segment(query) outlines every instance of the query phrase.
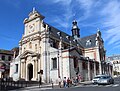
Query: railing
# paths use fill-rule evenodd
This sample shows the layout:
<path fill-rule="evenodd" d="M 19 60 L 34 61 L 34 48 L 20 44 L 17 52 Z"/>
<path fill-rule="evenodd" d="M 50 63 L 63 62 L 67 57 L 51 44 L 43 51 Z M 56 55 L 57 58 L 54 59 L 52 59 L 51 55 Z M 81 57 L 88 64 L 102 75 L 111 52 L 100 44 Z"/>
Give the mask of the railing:
<path fill-rule="evenodd" d="M 22 88 L 30 86 L 40 85 L 39 84 L 37 81 L 23 81 L 25 80 L 17 81 L 13 81 L 9 79 L 0 79 L 0 91 L 9 90 L 19 89 Z"/>

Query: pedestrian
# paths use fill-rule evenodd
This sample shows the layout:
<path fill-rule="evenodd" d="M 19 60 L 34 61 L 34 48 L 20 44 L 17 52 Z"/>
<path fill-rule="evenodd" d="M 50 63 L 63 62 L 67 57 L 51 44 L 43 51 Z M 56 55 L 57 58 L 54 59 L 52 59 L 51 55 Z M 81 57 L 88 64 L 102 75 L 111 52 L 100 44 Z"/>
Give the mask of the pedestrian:
<path fill-rule="evenodd" d="M 81 75 L 78 76 L 79 84 L 81 81 Z"/>
<path fill-rule="evenodd" d="M 60 75 L 58 79 L 59 86 L 61 89 L 61 83 L 62 81 Z"/>
<path fill-rule="evenodd" d="M 39 80 L 39 88 L 40 88 L 42 84 L 42 79 L 40 75 Z"/>
<path fill-rule="evenodd" d="M 53 80 L 51 78 L 52 88 L 54 87 L 53 82 Z"/>
<path fill-rule="evenodd" d="M 70 80 L 68 76 L 67 83 L 67 87 L 71 86 L 70 85 Z"/>
<path fill-rule="evenodd" d="M 78 82 L 78 74 L 75 79 L 76 81 L 77 84 Z"/>
<path fill-rule="evenodd" d="M 63 82 L 63 87 L 66 88 L 66 84 L 67 80 L 66 82 L 66 77 L 64 77 Z"/>

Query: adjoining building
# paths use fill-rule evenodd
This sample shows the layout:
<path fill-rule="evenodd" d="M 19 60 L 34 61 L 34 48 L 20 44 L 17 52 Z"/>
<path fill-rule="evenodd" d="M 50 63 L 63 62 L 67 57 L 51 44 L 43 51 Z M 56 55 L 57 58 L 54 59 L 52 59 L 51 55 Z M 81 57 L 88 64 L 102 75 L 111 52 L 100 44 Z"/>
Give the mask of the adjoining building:
<path fill-rule="evenodd" d="M 42 19 L 46 18 L 38 12 L 34 8 L 32 12 L 31 11 L 28 18 L 25 18 L 24 23 L 25 27 L 23 36 L 19 42 L 19 54 L 16 58 L 11 64 L 10 72 L 10 76 L 14 78 L 14 80 L 17 80 L 24 79 L 28 81 L 32 80 L 37 81 L 41 77 L 43 82 L 50 83 L 52 79 L 52 81 L 56 82 L 59 76 L 63 79 L 64 77 L 68 78 L 76 77 L 76 75 L 81 75 L 83 81 L 86 80 L 91 80 L 94 76 L 98 74 L 102 74 L 103 72 L 111 74 L 113 70 L 109 70 L 110 71 L 108 72 L 104 72 L 108 70 L 104 70 L 102 67 L 103 65 L 103 61 L 105 64 L 105 58 L 106 52 L 104 48 L 104 42 L 101 36 L 101 33 L 98 29 L 97 33 L 83 38 L 80 37 L 80 30 L 78 26 L 77 25 L 77 21 L 74 20 L 73 23 L 71 31 L 72 31 L 72 36 L 63 32 L 48 24 Z"/>
<path fill-rule="evenodd" d="M 106 57 L 106 61 L 110 62 L 113 66 L 114 75 L 120 75 L 120 55 L 114 55 Z"/>
<path fill-rule="evenodd" d="M 19 49 L 17 47 L 15 48 L 11 49 L 13 50 L 8 50 L 0 49 L 0 78 L 1 78 L 9 77 L 10 73 L 9 75 L 10 69 L 10 63 L 13 59 L 14 58 L 18 55 L 19 51 L 18 53 Z M 16 52 L 16 53 L 15 54 L 15 52 Z"/>

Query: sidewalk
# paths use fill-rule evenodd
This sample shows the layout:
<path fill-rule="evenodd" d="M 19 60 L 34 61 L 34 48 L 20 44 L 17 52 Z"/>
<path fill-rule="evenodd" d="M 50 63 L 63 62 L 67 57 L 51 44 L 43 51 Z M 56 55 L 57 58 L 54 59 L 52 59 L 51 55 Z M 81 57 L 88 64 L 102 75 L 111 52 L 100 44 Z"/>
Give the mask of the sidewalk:
<path fill-rule="evenodd" d="M 15 90 L 10 90 L 13 91 L 27 91 L 32 90 L 36 91 L 48 89 L 64 89 L 63 87 L 61 88 L 57 85 L 59 84 L 53 84 L 53 88 L 52 88 L 52 84 L 45 84 L 41 85 L 40 89 L 39 86 L 34 86 L 22 88 L 18 90 L 19 89 Z M 70 87 L 70 88 L 74 87 L 78 87 L 82 85 L 87 85 L 91 84 L 91 81 L 84 81 L 86 82 L 82 82 L 78 84 L 75 86 Z"/>

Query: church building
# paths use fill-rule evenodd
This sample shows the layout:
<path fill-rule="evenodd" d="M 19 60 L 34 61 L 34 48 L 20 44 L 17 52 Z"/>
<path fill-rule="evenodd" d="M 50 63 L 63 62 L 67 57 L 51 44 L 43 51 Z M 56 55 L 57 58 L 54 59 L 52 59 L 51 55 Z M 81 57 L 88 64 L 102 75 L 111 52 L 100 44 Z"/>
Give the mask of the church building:
<path fill-rule="evenodd" d="M 105 59 L 106 51 L 104 48 L 104 42 L 101 36 L 101 32 L 98 30 L 95 34 L 81 38 L 80 35 L 80 30 L 77 24 L 77 22 L 75 19 L 72 23 L 71 29 L 72 35 L 66 34 L 65 32 L 61 31 L 50 25 L 45 22 L 44 21 L 44 16 L 34 9 L 33 10 L 29 15 L 28 18 L 25 18 L 24 23 L 24 33 L 20 41 L 19 42 L 19 54 L 12 62 L 10 66 L 10 78 L 11 76 L 15 80 L 25 79 L 27 81 L 38 81 L 40 77 L 42 78 L 42 82 L 49 83 L 51 82 L 51 80 L 56 83 L 59 76 L 63 79 L 64 77 L 68 78 L 76 77 L 76 75 L 81 75 L 82 79 L 82 81 L 90 80 L 95 76 L 98 74 L 112 74 L 111 64 L 110 66 L 109 64 L 109 69 L 105 70 L 102 66 L 104 65 L 101 63 L 105 62 Z"/>

